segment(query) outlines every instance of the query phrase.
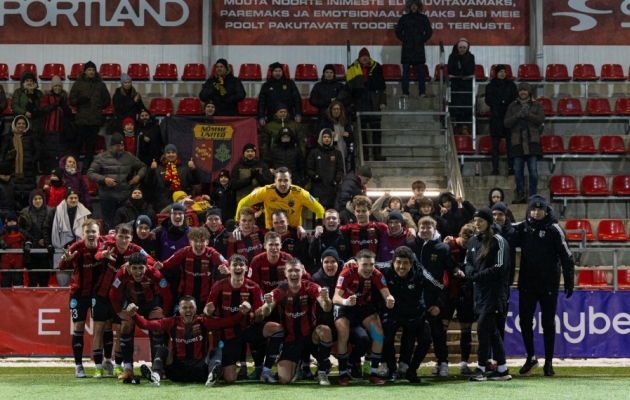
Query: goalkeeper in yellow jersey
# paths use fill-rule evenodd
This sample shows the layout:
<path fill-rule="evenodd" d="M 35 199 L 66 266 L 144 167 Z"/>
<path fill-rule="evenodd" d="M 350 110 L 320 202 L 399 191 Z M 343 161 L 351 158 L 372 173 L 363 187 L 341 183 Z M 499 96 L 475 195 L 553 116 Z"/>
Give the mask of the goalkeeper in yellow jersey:
<path fill-rule="evenodd" d="M 316 225 L 320 225 L 324 215 L 324 208 L 318 201 L 311 196 L 309 192 L 296 185 L 291 185 L 291 175 L 289 170 L 285 167 L 281 167 L 275 170 L 275 183 L 257 188 L 239 202 L 236 213 L 237 215 L 242 207 L 255 205 L 260 203 L 264 203 L 264 208 L 266 228 L 272 228 L 272 215 L 275 210 L 282 210 L 286 212 L 288 219 L 288 225 L 295 227 L 302 225 L 302 213 L 303 207 L 306 207 L 315 213 Z"/>

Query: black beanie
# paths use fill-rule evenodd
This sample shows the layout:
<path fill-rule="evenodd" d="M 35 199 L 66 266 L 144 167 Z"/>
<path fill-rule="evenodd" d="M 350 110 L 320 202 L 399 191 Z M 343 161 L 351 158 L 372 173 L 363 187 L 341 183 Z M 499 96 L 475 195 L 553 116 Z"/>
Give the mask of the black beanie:
<path fill-rule="evenodd" d="M 335 69 L 333 64 L 326 64 L 324 67 L 323 71 L 324 73 L 328 70 L 332 70 L 334 74 L 335 73 L 336 73 Z"/>
<path fill-rule="evenodd" d="M 273 62 L 275 63 L 270 64 L 269 69 L 270 67 L 271 72 L 278 68 L 282 69 L 283 68 L 281 63 L 277 62 Z"/>
<path fill-rule="evenodd" d="M 89 68 L 94 68 L 96 71 L 96 64 L 91 61 L 87 61 L 89 62 L 85 63 L 84 67 L 84 71 L 85 71 Z"/>
<path fill-rule="evenodd" d="M 6 214 L 6 218 L 5 218 L 7 222 L 12 221 L 18 222 L 18 218 L 17 214 L 14 211 L 10 211 Z"/>
<path fill-rule="evenodd" d="M 276 113 L 280 110 L 288 110 L 288 108 L 285 103 L 281 102 L 277 102 L 274 111 L 274 113 Z"/>
<path fill-rule="evenodd" d="M 114 132 L 111 138 L 110 142 L 110 146 L 118 145 L 120 144 L 124 145 L 125 144 L 125 140 L 122 134 L 118 132 Z"/>
<path fill-rule="evenodd" d="M 221 170 L 219 174 L 219 178 L 224 177 L 228 177 L 226 178 L 230 179 L 230 171 L 224 169 L 222 170 Z"/>
<path fill-rule="evenodd" d="M 404 224 L 404 222 L 402 214 L 399 210 L 393 210 L 389 212 L 387 220 L 388 222 L 394 220 L 398 221 L 402 224 Z"/>
<path fill-rule="evenodd" d="M 185 206 L 179 203 L 173 203 L 171 207 L 170 213 L 172 213 L 175 211 L 180 211 L 184 213 L 186 212 Z"/>
<path fill-rule="evenodd" d="M 494 69 L 495 75 L 496 76 L 502 70 L 506 70 L 506 69 L 505 65 L 501 64 L 497 64 Z"/>
<path fill-rule="evenodd" d="M 136 219 L 136 223 L 135 226 L 137 227 L 143 224 L 147 225 L 150 229 L 152 226 L 152 222 L 150 218 L 146 215 L 141 215 Z"/>
<path fill-rule="evenodd" d="M 325 258 L 325 257 L 330 256 L 334 257 L 337 262 L 341 261 L 340 260 L 338 253 L 334 247 L 330 247 L 328 248 L 322 252 L 321 259 L 322 263 Z"/>
<path fill-rule="evenodd" d="M 226 59 L 221 58 L 216 61 L 215 65 L 217 64 L 221 64 L 227 69 L 229 69 L 228 63 Z"/>
<path fill-rule="evenodd" d="M 496 210 L 501 212 L 505 214 L 506 213 L 508 208 L 506 204 L 502 202 L 497 202 L 492 206 L 491 210 L 494 211 Z"/>
<path fill-rule="evenodd" d="M 248 143 L 244 145 L 242 152 L 245 153 L 245 151 L 250 150 L 251 150 L 257 151 L 255 144 L 251 143 Z"/>
<path fill-rule="evenodd" d="M 220 219 L 222 216 L 222 214 L 220 208 L 216 207 L 215 207 L 208 209 L 206 213 L 206 220 L 209 216 L 213 215 L 217 215 Z"/>
<path fill-rule="evenodd" d="M 483 219 L 487 221 L 489 225 L 493 225 L 493 221 L 492 210 L 489 208 L 486 207 L 479 209 L 474 213 L 474 217 L 478 217 Z"/>
<path fill-rule="evenodd" d="M 70 187 L 66 189 L 65 195 L 64 199 L 67 200 L 69 196 L 75 194 L 80 197 L 78 191 Z"/>

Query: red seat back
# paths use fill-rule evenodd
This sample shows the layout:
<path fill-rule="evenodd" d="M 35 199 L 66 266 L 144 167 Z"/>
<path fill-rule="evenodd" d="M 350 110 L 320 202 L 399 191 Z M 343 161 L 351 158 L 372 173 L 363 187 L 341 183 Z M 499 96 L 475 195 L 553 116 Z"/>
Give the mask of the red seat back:
<path fill-rule="evenodd" d="M 171 114 L 173 111 L 173 104 L 171 98 L 152 98 L 150 102 L 149 109 L 152 115 L 162 115 Z"/>
<path fill-rule="evenodd" d="M 108 116 L 114 115 L 115 111 L 113 103 L 113 100 L 110 99 L 110 101 L 109 106 L 102 110 L 102 114 Z"/>
<path fill-rule="evenodd" d="M 581 188 L 582 194 L 587 195 L 610 195 L 611 193 L 608 189 L 606 177 L 599 175 L 587 175 L 582 178 L 581 184 Z"/>
<path fill-rule="evenodd" d="M 571 76 L 569 76 L 567 66 L 563 64 L 549 64 L 546 68 L 545 76 L 545 80 L 552 81 L 567 81 L 571 80 Z"/>
<path fill-rule="evenodd" d="M 239 115 L 253 115 L 251 116 L 257 115 L 258 102 L 257 98 L 244 98 L 238 105 L 238 109 Z"/>
<path fill-rule="evenodd" d="M 435 66 L 434 73 L 434 79 L 437 81 L 439 81 L 440 77 L 440 64 L 438 64 Z M 443 73 L 443 79 L 446 80 L 448 76 L 448 66 L 449 65 L 445 64 L 442 69 Z"/>
<path fill-rule="evenodd" d="M 69 73 L 68 79 L 71 80 L 76 80 L 79 73 L 80 73 L 84 71 L 84 63 L 74 63 L 71 68 L 70 75 Z"/>
<path fill-rule="evenodd" d="M 163 80 L 161 81 L 170 80 L 178 80 L 178 70 L 176 64 L 168 63 L 160 63 L 156 65 L 155 73 L 153 76 L 153 80 Z"/>
<path fill-rule="evenodd" d="M 552 195 L 578 195 L 577 185 L 574 177 L 569 175 L 557 175 L 551 177 L 550 184 L 550 191 Z"/>
<path fill-rule="evenodd" d="M 345 66 L 342 64 L 332 64 L 334 68 L 336 77 L 338 81 L 345 81 L 346 77 L 345 76 L 346 71 L 345 70 Z"/>
<path fill-rule="evenodd" d="M 201 115 L 203 111 L 202 104 L 199 98 L 192 98 L 182 98 L 178 104 L 177 113 L 179 115 Z"/>
<path fill-rule="evenodd" d="M 613 195 L 630 195 L 630 175 L 621 175 L 613 177 Z"/>
<path fill-rule="evenodd" d="M 36 78 L 37 76 L 37 68 L 35 64 L 29 63 L 20 63 L 15 66 L 14 73 L 11 75 L 11 79 L 20 81 L 21 75 L 24 71 L 31 71 Z"/>
<path fill-rule="evenodd" d="M 575 115 L 580 116 L 584 114 L 581 104 L 579 99 L 575 98 L 563 98 L 558 101 L 558 115 Z"/>
<path fill-rule="evenodd" d="M 383 64 L 382 66 L 383 74 L 385 81 L 397 81 L 401 80 L 402 76 L 401 66 L 398 64 Z"/>
<path fill-rule="evenodd" d="M 302 114 L 306 116 L 317 116 L 319 111 L 317 107 L 311 105 L 308 98 L 302 98 Z"/>
<path fill-rule="evenodd" d="M 488 135 L 484 135 L 479 137 L 479 142 L 478 146 L 479 154 L 492 154 L 492 137 Z M 499 154 L 506 154 L 507 152 L 505 146 L 504 140 L 501 139 L 499 150 Z"/>
<path fill-rule="evenodd" d="M 604 287 L 608 286 L 607 281 L 606 271 L 602 270 L 580 270 L 578 276 L 578 286 L 597 287 Z"/>
<path fill-rule="evenodd" d="M 627 152 L 626 148 L 622 137 L 617 135 L 605 135 L 600 138 L 599 145 L 599 150 L 601 153 L 614 154 L 623 154 Z"/>
<path fill-rule="evenodd" d="M 629 239 L 626 235 L 624 223 L 620 220 L 601 220 L 598 225 L 598 240 L 603 241 L 626 241 Z"/>
<path fill-rule="evenodd" d="M 630 98 L 620 98 L 616 100 L 615 106 L 615 110 L 616 114 L 623 115 L 630 115 Z"/>
<path fill-rule="evenodd" d="M 593 64 L 575 64 L 573 71 L 573 79 L 576 81 L 595 81 L 599 80 L 599 76 L 596 75 L 595 68 Z"/>
<path fill-rule="evenodd" d="M 541 103 L 544 112 L 546 116 L 553 116 L 557 113 L 553 110 L 553 104 L 550 98 L 542 97 L 542 96 L 535 99 L 535 100 Z"/>
<path fill-rule="evenodd" d="M 12 116 L 13 114 L 11 105 L 12 101 L 12 98 L 8 97 L 7 99 L 6 97 L 7 105 L 7 106 L 3 113 L 4 116 Z"/>
<path fill-rule="evenodd" d="M 9 78 L 9 68 L 7 64 L 1 63 L 0 64 L 0 80 L 8 80 Z"/>
<path fill-rule="evenodd" d="M 137 80 L 144 81 L 150 80 L 150 72 L 148 64 L 140 63 L 133 63 L 128 65 L 127 73 L 133 80 Z"/>
<path fill-rule="evenodd" d="M 474 75 L 475 73 L 475 79 L 478 81 L 483 82 L 488 80 L 488 78 L 485 72 L 483 65 L 476 64 L 475 66 L 475 70 Z"/>
<path fill-rule="evenodd" d="M 587 101 L 587 105 L 586 110 L 588 115 L 612 115 L 613 113 L 610 107 L 610 104 L 607 98 L 589 98 Z"/>
<path fill-rule="evenodd" d="M 66 80 L 65 66 L 62 64 L 53 63 L 49 63 L 44 65 L 42 73 L 39 77 L 42 80 L 51 80 L 55 75 L 59 76 L 62 80 Z"/>
<path fill-rule="evenodd" d="M 238 75 L 239 79 L 246 81 L 262 81 L 262 70 L 260 64 L 254 63 L 247 63 L 245 64 L 241 64 L 239 69 L 239 73 Z"/>
<path fill-rule="evenodd" d="M 456 135 L 454 136 L 456 148 L 458 154 L 475 154 L 476 152 L 473 146 L 473 141 L 471 135 Z"/>
<path fill-rule="evenodd" d="M 619 64 L 603 64 L 601 68 L 601 79 L 605 81 L 625 81 L 628 77 L 624 75 L 622 66 Z"/>
<path fill-rule="evenodd" d="M 209 77 L 211 77 L 215 76 L 216 70 L 216 64 L 213 64 L 211 69 Z M 228 64 L 228 67 L 230 71 L 231 71 L 233 75 L 235 72 L 233 67 L 232 64 Z"/>
<path fill-rule="evenodd" d="M 618 285 L 620 287 L 626 288 L 630 288 L 630 269 L 621 270 L 621 269 L 617 271 Z"/>
<path fill-rule="evenodd" d="M 120 80 L 121 74 L 121 68 L 120 64 L 114 63 L 102 63 L 99 68 L 99 73 L 102 80 L 111 81 Z"/>
<path fill-rule="evenodd" d="M 185 65 L 183 73 L 181 79 L 187 81 L 205 81 L 207 78 L 207 74 L 206 65 L 199 63 L 190 63 Z"/>
<path fill-rule="evenodd" d="M 584 230 L 586 234 L 586 240 L 591 241 L 595 240 L 595 237 L 592 232 L 592 227 L 589 220 L 577 219 L 572 220 L 567 220 L 565 226 L 565 230 Z M 573 241 L 577 241 L 581 240 L 581 233 L 571 233 L 567 232 L 566 236 L 567 240 Z"/>
<path fill-rule="evenodd" d="M 506 72 L 506 79 L 513 81 L 515 78 L 512 71 L 511 65 L 507 64 L 503 64 L 505 68 Z M 495 67 L 499 64 L 493 64 L 490 69 L 490 79 L 492 79 L 496 76 L 495 71 Z"/>
<path fill-rule="evenodd" d="M 417 81 L 418 79 L 418 71 L 415 65 L 411 65 L 410 68 L 410 80 L 413 81 Z M 427 65 L 423 63 L 423 71 L 425 75 L 425 81 L 427 82 L 431 81 L 431 76 Z"/>
<path fill-rule="evenodd" d="M 88 179 L 87 175 L 82 175 L 83 179 L 87 185 L 90 196 L 94 196 L 98 195 L 98 188 L 96 183 Z M 101 136 L 99 135 L 99 137 L 103 137 Z"/>
<path fill-rule="evenodd" d="M 542 81 L 543 79 L 542 75 L 541 75 L 539 66 L 536 64 L 521 64 L 518 68 L 518 79 L 522 81 Z"/>
<path fill-rule="evenodd" d="M 37 188 L 39 189 L 43 189 L 50 177 L 50 175 L 42 175 L 39 179 Z M 48 172 L 52 172 L 50 171 L 45 171 Z"/>
<path fill-rule="evenodd" d="M 295 81 L 316 81 L 320 78 L 318 74 L 317 66 L 314 64 L 297 64 L 295 71 Z"/>
<path fill-rule="evenodd" d="M 282 65 L 282 69 L 284 73 L 285 78 L 287 79 L 291 79 L 291 77 L 288 65 L 286 64 L 280 64 Z M 267 72 L 266 79 L 270 79 L 272 73 L 271 68 L 269 65 Z"/>
<path fill-rule="evenodd" d="M 597 153 L 597 149 L 595 147 L 593 139 L 591 136 L 583 135 L 575 135 L 570 138 L 569 145 L 569 150 L 571 153 L 584 154 L 593 154 Z"/>
<path fill-rule="evenodd" d="M 558 135 L 541 135 L 541 144 L 543 152 L 547 154 L 563 154 L 567 152 L 566 148 L 565 148 L 562 136 Z"/>

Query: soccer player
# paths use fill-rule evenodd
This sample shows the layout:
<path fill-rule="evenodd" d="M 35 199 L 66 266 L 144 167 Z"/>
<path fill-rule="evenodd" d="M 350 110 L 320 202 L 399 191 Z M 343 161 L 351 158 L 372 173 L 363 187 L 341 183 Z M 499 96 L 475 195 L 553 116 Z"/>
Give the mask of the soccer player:
<path fill-rule="evenodd" d="M 315 259 L 318 268 L 322 267 L 321 261 L 323 252 L 333 246 L 341 260 L 348 260 L 351 256 L 349 243 L 346 237 L 339 231 L 340 225 L 339 212 L 333 209 L 328 209 L 325 213 L 323 226 L 316 226 L 314 233 L 314 237 L 310 244 L 309 253 Z"/>
<path fill-rule="evenodd" d="M 147 320 L 137 313 L 139 307 L 134 304 L 129 304 L 126 310 L 140 329 L 171 333 L 171 351 L 165 345 L 158 348 L 151 368 L 141 366 L 142 376 L 151 381 L 152 386 L 159 386 L 162 374 L 174 382 L 205 382 L 207 386 L 212 386 L 220 376 L 219 350 L 215 349 L 209 353 L 207 337 L 209 331 L 215 330 L 237 325 L 249 314 L 251 307 L 249 303 L 243 302 L 239 307 L 240 312 L 229 318 L 219 319 L 211 318 L 197 314 L 195 299 L 189 296 L 183 296 L 179 302 L 179 315 L 150 321 Z M 207 305 L 204 313 L 210 314 L 214 311 L 211 305 Z M 212 361 L 212 366 L 208 365 Z"/>
<path fill-rule="evenodd" d="M 161 269 L 161 272 L 176 267 L 181 267 L 182 272 L 182 276 L 180 280 L 180 285 L 177 292 L 179 296 L 186 295 L 193 296 L 198 304 L 206 304 L 214 281 L 214 277 L 218 272 L 223 275 L 229 274 L 228 266 L 227 260 L 217 251 L 208 245 L 210 236 L 208 232 L 205 228 L 192 228 L 188 234 L 189 245 L 178 250 L 168 259 L 160 263 L 156 263 L 155 269 Z"/>
<path fill-rule="evenodd" d="M 71 245 L 68 249 L 64 249 L 59 264 L 59 270 L 73 269 L 73 277 L 70 289 L 70 309 L 73 326 L 72 346 L 75 362 L 75 378 L 85 378 L 86 376 L 82 363 L 82 359 L 84 340 L 83 340 L 87 310 L 92 307 L 92 291 L 102 271 L 101 263 L 95 260 L 95 255 L 103 240 L 99 237 L 100 227 L 97 221 L 93 219 L 88 219 L 82 224 L 83 239 Z M 93 355 L 96 366 L 95 378 L 103 377 L 103 368 L 105 367 L 109 375 L 113 375 L 113 365 L 109 357 L 103 364 L 103 350 L 94 343 L 93 348 Z M 109 356 L 111 357 L 113 334 L 110 326 L 105 338 L 105 343 L 110 343 Z"/>
<path fill-rule="evenodd" d="M 340 384 L 347 385 L 349 381 L 347 346 L 351 324 L 360 324 L 371 332 L 372 342 L 371 367 L 369 381 L 374 384 L 381 385 L 385 382 L 376 374 L 380 362 L 384 336 L 380 319 L 372 302 L 372 289 L 378 290 L 385 301 L 385 306 L 390 309 L 394 307 L 395 300 L 388 290 L 385 279 L 378 269 L 374 269 L 376 254 L 366 249 L 360 251 L 356 256 L 357 264 L 346 267 L 340 274 L 336 285 L 333 303 L 337 306 L 335 323 L 338 334 L 338 352 Z"/>
<path fill-rule="evenodd" d="M 212 288 L 208 302 L 215 306 L 215 317 L 221 319 L 230 317 L 238 313 L 240 302 L 246 301 L 252 305 L 254 313 L 250 313 L 249 318 L 241 320 L 239 324 L 221 329 L 220 337 L 224 344 L 221 362 L 223 369 L 223 377 L 227 383 L 233 383 L 237 378 L 236 361 L 243 360 L 242 349 L 255 328 L 248 327 L 250 321 L 260 325 L 263 319 L 263 293 L 258 285 L 246 277 L 247 269 L 247 261 L 244 256 L 236 254 L 229 258 L 229 277 L 217 282 Z M 271 324 L 267 330 L 267 337 L 271 336 Z M 263 325 L 263 337 L 265 332 Z"/>
<path fill-rule="evenodd" d="M 228 243 L 227 254 L 228 258 L 235 254 L 239 254 L 245 256 L 250 264 L 255 256 L 263 252 L 264 246 L 264 237 L 262 233 L 256 230 L 255 215 L 254 209 L 250 207 L 242 207 L 237 212 L 237 219 L 239 223 L 240 238 Z"/>
<path fill-rule="evenodd" d="M 121 350 L 123 355 L 124 373 L 118 378 L 123 380 L 133 378 L 133 360 L 135 324 L 124 309 L 125 304 L 135 303 L 139 308 L 137 312 L 149 319 L 159 319 L 171 310 L 172 304 L 171 292 L 165 279 L 161 273 L 153 268 L 147 266 L 147 257 L 145 251 L 131 254 L 126 265 L 118 270 L 109 293 L 109 297 L 114 310 L 121 320 Z M 150 332 L 152 355 L 156 348 L 163 344 L 163 338 L 162 331 Z"/>
<path fill-rule="evenodd" d="M 283 210 L 287 213 L 289 226 L 302 226 L 302 211 L 304 207 L 309 209 L 316 214 L 316 225 L 320 225 L 321 221 L 324 216 L 324 207 L 305 190 L 298 186 L 291 184 L 291 174 L 286 167 L 281 167 L 275 170 L 275 183 L 270 185 L 254 189 L 251 194 L 248 195 L 239 202 L 237 210 L 237 219 L 239 214 L 239 210 L 243 207 L 255 205 L 259 203 L 264 203 L 264 210 L 267 228 L 272 228 L 272 214 L 274 210 Z"/>
<path fill-rule="evenodd" d="M 287 282 L 282 283 L 270 293 L 264 295 L 266 305 L 263 314 L 268 315 L 274 308 L 278 307 L 281 324 L 286 333 L 285 339 L 278 363 L 278 376 L 281 384 L 289 384 L 297 374 L 297 364 L 306 348 L 310 346 L 317 346 L 317 352 L 318 370 L 317 379 L 320 385 L 326 386 L 330 385 L 326 371 L 331 368 L 329 358 L 333 342 L 331 330 L 327 325 L 318 325 L 316 318 L 316 303 L 326 312 L 332 310 L 332 303 L 329 297 L 329 288 L 322 288 L 317 284 L 302 279 L 304 268 L 300 261 L 294 257 L 286 261 Z"/>

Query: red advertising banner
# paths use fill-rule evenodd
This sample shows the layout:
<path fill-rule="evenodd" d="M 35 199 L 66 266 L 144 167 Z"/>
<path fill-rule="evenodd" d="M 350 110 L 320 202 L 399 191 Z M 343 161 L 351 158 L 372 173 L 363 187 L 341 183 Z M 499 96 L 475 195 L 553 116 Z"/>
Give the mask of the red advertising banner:
<path fill-rule="evenodd" d="M 202 1 L 194 0 L 85 0 L 63 1 L 38 1 L 6 0 L 0 2 L 0 35 L 3 44 L 202 44 Z"/>
<path fill-rule="evenodd" d="M 544 36 L 543 40 L 545 45 L 622 45 L 627 46 L 630 42 L 630 1 L 626 0 L 614 2 L 602 0 L 579 1 L 569 0 L 545 1 L 543 20 Z"/>
<path fill-rule="evenodd" d="M 347 39 L 354 45 L 400 45 L 394 34 L 396 23 L 403 14 L 405 0 L 214 0 L 212 14 L 213 44 L 220 45 L 345 45 Z M 447 44 L 455 44 L 459 38 L 466 37 L 472 45 L 527 45 L 529 41 L 529 1 L 519 0 L 424 0 L 424 11 L 432 24 L 434 32 L 429 44 L 437 44 L 440 40 Z"/>

